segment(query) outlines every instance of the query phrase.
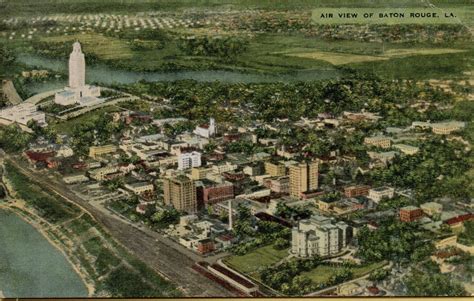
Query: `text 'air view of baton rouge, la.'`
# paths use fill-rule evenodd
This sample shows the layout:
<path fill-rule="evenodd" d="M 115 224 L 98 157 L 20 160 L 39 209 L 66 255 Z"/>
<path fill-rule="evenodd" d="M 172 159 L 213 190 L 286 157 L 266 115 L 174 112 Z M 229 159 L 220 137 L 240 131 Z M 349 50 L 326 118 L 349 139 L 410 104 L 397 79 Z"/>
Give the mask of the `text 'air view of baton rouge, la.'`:
<path fill-rule="evenodd" d="M 474 136 L 473 45 L 474 9 L 470 0 L 376 0 L 306 0 L 284 1 L 230 0 L 224 1 L 150 0 L 0 0 L 0 297 L 14 298 L 45 297 L 202 297 L 445 296 L 474 296 Z"/>

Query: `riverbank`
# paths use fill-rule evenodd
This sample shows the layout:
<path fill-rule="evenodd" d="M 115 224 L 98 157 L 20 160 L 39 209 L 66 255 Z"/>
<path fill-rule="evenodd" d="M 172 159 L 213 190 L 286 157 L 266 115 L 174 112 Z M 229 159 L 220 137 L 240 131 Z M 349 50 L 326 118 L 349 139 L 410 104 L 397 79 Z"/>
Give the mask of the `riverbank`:
<path fill-rule="evenodd" d="M 24 206 L 31 209 L 33 214 L 40 217 L 35 221 L 43 227 L 44 232 L 65 252 L 76 266 L 95 287 L 94 296 L 101 297 L 175 297 L 183 295 L 175 285 L 162 277 L 158 273 L 131 254 L 110 235 L 84 208 L 73 203 L 68 197 L 53 190 L 38 179 L 44 175 L 33 175 L 27 166 L 26 162 L 19 158 L 14 159 L 10 157 L 5 163 L 5 174 L 10 186 L 9 190 L 15 191 L 14 199 L 25 201 Z M 21 211 L 21 205 L 16 208 Z"/>
<path fill-rule="evenodd" d="M 1 289 L 6 297 L 14 298 L 39 297 L 89 297 L 93 295 L 92 287 L 84 281 L 80 272 L 66 255 L 34 220 L 34 216 L 30 216 L 17 207 L 11 207 L 5 204 L 1 204 L 0 209 L 1 225 L 0 234 L 3 246 L 0 251 L 1 263 L 0 275 Z"/>
<path fill-rule="evenodd" d="M 96 290 L 96 286 L 93 280 L 82 270 L 82 266 L 76 261 L 75 261 L 63 246 L 49 234 L 48 230 L 54 227 L 35 213 L 33 209 L 27 206 L 25 201 L 20 199 L 12 199 L 9 201 L 4 203 L 0 203 L 0 209 L 2 209 L 15 214 L 24 221 L 29 224 L 39 233 L 55 248 L 61 253 L 80 278 L 87 289 L 88 293 L 88 297 L 93 297 Z M 8 181 L 4 178 L 4 183 L 10 193 L 15 193 Z"/>

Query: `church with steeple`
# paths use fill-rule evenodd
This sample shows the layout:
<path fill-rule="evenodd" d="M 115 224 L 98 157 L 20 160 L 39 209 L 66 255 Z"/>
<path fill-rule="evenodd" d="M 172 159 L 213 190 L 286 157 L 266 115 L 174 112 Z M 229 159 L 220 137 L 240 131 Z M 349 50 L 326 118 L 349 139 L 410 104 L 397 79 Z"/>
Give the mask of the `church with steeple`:
<path fill-rule="evenodd" d="M 73 49 L 69 58 L 69 86 L 64 88 L 63 90 L 55 94 L 54 102 L 60 105 L 67 106 L 76 104 L 80 106 L 89 106 L 101 103 L 104 101 L 99 98 L 100 94 L 100 87 L 94 86 L 86 85 L 85 80 L 86 70 L 85 57 L 82 51 L 80 43 L 76 41 L 73 45 Z"/>

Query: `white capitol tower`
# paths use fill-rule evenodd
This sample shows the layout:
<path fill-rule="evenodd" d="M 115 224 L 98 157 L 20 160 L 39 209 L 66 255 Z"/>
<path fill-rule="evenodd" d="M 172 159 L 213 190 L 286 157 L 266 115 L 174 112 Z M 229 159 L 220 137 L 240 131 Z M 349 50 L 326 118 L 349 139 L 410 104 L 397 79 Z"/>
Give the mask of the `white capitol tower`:
<path fill-rule="evenodd" d="M 73 45 L 73 50 L 70 55 L 69 62 L 69 87 L 74 89 L 85 86 L 85 58 L 83 52 L 82 54 L 81 46 L 79 42 L 75 42 Z"/>
<path fill-rule="evenodd" d="M 81 49 L 81 44 L 76 41 L 73 45 L 73 49 L 70 55 L 69 62 L 69 86 L 55 94 L 55 98 L 54 103 L 65 106 L 77 105 L 82 106 L 92 106 L 103 102 L 105 100 L 98 98 L 100 95 L 100 88 L 95 86 L 86 85 L 85 80 L 85 56 Z"/>

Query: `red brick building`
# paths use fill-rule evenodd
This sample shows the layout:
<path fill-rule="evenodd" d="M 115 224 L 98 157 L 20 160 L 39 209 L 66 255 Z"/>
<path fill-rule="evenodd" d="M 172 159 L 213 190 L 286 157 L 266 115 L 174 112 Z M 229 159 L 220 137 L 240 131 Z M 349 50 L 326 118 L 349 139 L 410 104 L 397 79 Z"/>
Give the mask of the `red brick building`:
<path fill-rule="evenodd" d="M 234 187 L 232 183 L 227 182 L 220 184 L 213 184 L 208 186 L 204 185 L 202 188 L 202 195 L 202 200 L 197 200 L 202 202 L 205 205 L 211 205 L 216 203 L 234 198 Z M 199 192 L 199 196 L 201 196 Z"/>
<path fill-rule="evenodd" d="M 349 198 L 360 196 L 367 196 L 369 193 L 370 186 L 364 185 L 359 185 L 355 186 L 349 186 L 344 188 L 344 195 Z"/>
<path fill-rule="evenodd" d="M 400 220 L 404 222 L 411 222 L 415 221 L 419 219 L 423 216 L 423 212 L 420 208 L 412 206 L 408 206 L 400 209 L 399 214 Z"/>
<path fill-rule="evenodd" d="M 206 254 L 215 250 L 215 246 L 213 241 L 210 239 L 203 239 L 197 243 L 197 251 L 201 254 Z"/>

